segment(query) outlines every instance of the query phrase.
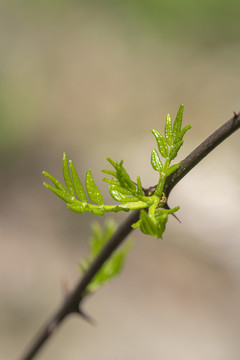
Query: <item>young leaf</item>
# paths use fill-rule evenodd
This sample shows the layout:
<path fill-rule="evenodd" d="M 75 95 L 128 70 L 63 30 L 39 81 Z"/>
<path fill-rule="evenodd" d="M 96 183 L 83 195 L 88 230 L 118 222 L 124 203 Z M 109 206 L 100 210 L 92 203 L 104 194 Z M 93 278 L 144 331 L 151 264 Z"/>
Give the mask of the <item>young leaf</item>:
<path fill-rule="evenodd" d="M 144 193 L 142 187 L 141 180 L 139 176 L 137 176 L 137 194 L 140 196 L 144 196 Z"/>
<path fill-rule="evenodd" d="M 182 119 L 184 107 L 183 103 L 182 105 L 180 105 L 179 109 L 174 122 L 173 127 L 173 138 L 174 144 L 181 130 L 182 123 Z"/>
<path fill-rule="evenodd" d="M 131 179 L 129 175 L 125 169 L 122 165 L 123 161 L 121 161 L 119 165 L 119 179 L 121 183 L 121 178 L 124 185 L 130 189 L 134 193 L 136 193 L 136 187 L 132 180 Z"/>
<path fill-rule="evenodd" d="M 183 140 L 180 141 L 174 145 L 174 146 L 170 151 L 169 157 L 171 161 L 177 156 L 177 154 L 183 143 Z"/>
<path fill-rule="evenodd" d="M 175 140 L 176 143 L 183 139 L 184 136 L 187 130 L 191 129 L 191 125 L 188 125 L 184 127 L 179 133 L 176 139 Z"/>
<path fill-rule="evenodd" d="M 140 200 L 138 198 L 134 196 L 130 196 L 131 194 L 129 191 L 121 187 L 116 186 L 112 185 L 111 185 L 109 189 L 109 191 L 114 200 L 115 200 L 119 202 L 136 202 Z"/>
<path fill-rule="evenodd" d="M 162 236 L 165 230 L 166 225 L 168 218 L 168 213 L 166 212 L 165 211 L 162 215 L 157 218 L 157 229 L 156 234 L 155 236 L 159 238 L 162 238 Z"/>
<path fill-rule="evenodd" d="M 121 186 L 120 182 L 118 180 L 112 179 L 103 178 L 102 181 L 103 181 L 110 184 L 111 185 Z"/>
<path fill-rule="evenodd" d="M 156 236 L 156 226 L 155 224 L 144 210 L 141 210 L 140 215 L 140 228 L 142 232 L 148 235 Z"/>
<path fill-rule="evenodd" d="M 170 209 L 166 209 L 162 208 L 156 209 L 155 214 L 154 214 L 156 218 L 157 219 L 162 216 L 164 215 L 162 214 L 168 214 L 166 215 L 172 214 L 179 210 L 181 208 L 178 206 Z"/>
<path fill-rule="evenodd" d="M 154 149 L 153 148 L 151 155 L 151 164 L 154 170 L 157 170 L 155 171 L 161 172 L 163 168 L 163 166 L 160 159 L 158 154 L 156 150 Z"/>
<path fill-rule="evenodd" d="M 76 193 L 80 201 L 82 201 L 84 203 L 88 202 L 87 201 L 86 194 L 82 184 L 80 180 L 76 170 L 74 166 L 72 161 L 70 159 L 69 164 L 72 174 L 73 182 Z"/>
<path fill-rule="evenodd" d="M 168 176 L 177 170 L 181 163 L 181 162 L 177 164 L 175 164 L 173 165 L 168 168 L 166 175 Z"/>
<path fill-rule="evenodd" d="M 168 146 L 166 140 L 164 138 L 157 130 L 153 129 L 152 132 L 156 139 L 158 146 L 160 152 L 162 156 L 166 159 L 168 156 Z"/>
<path fill-rule="evenodd" d="M 67 158 L 66 153 L 63 153 L 62 166 L 63 174 L 65 182 L 66 185 L 69 190 L 70 194 L 73 196 L 75 196 L 75 193 L 73 184 L 70 173 Z"/>
<path fill-rule="evenodd" d="M 99 190 L 93 179 L 92 175 L 91 170 L 88 170 L 86 174 L 86 186 L 87 192 L 91 201 L 99 205 L 103 205 L 103 199 L 102 195 Z"/>
<path fill-rule="evenodd" d="M 55 188 L 52 186 L 44 182 L 44 186 L 48 189 L 49 189 L 56 195 L 63 200 L 68 203 L 72 203 L 74 201 L 74 197 L 73 197 L 68 193 L 59 189 Z"/>
<path fill-rule="evenodd" d="M 60 191 L 65 192 L 68 194 L 68 192 L 66 188 L 63 184 L 50 174 L 48 172 L 44 171 L 41 173 L 48 178 L 48 179 L 52 181 L 52 182 L 58 190 L 62 190 Z M 45 183 L 43 184 L 47 187 L 46 185 L 48 184 Z"/>
<path fill-rule="evenodd" d="M 165 129 L 165 138 L 169 146 L 171 146 L 173 144 L 172 127 L 172 123 L 171 116 L 169 113 L 166 118 Z"/>
<path fill-rule="evenodd" d="M 117 173 L 115 171 L 107 170 L 102 170 L 102 172 L 110 175 L 114 177 L 117 177 Z"/>
<path fill-rule="evenodd" d="M 111 172 L 107 170 L 102 171 L 105 173 L 111 174 L 120 182 L 121 186 L 130 190 L 135 194 L 136 192 L 136 187 L 129 175 L 123 166 L 123 161 L 120 161 L 120 163 L 115 162 L 111 159 L 108 156 L 107 160 L 116 170 L 116 174 L 115 172 Z"/>

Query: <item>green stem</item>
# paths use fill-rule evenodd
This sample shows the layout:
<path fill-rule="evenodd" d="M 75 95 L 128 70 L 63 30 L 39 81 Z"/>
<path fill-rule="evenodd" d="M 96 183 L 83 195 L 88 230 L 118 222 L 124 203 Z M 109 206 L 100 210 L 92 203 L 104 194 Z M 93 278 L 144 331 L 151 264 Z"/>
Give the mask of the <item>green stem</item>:
<path fill-rule="evenodd" d="M 167 171 L 169 167 L 170 163 L 170 161 L 169 156 L 165 161 L 163 169 L 160 173 L 160 176 L 156 191 L 155 191 L 154 195 L 158 196 L 161 199 L 163 191 L 166 178 Z"/>

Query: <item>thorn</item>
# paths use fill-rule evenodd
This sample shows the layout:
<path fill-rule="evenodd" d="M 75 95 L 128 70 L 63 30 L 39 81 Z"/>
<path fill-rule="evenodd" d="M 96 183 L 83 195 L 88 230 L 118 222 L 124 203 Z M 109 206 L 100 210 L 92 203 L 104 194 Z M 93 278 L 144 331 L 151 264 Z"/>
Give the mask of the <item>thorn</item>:
<path fill-rule="evenodd" d="M 147 195 L 145 196 L 151 196 L 156 190 L 157 186 L 152 186 L 147 189 L 146 190 L 145 194 Z"/>
<path fill-rule="evenodd" d="M 175 215 L 175 213 L 170 214 L 180 223 L 181 223 L 180 219 Z M 164 205 L 165 210 L 166 209 L 170 209 L 169 210 L 171 209 L 167 203 Z"/>
<path fill-rule="evenodd" d="M 89 315 L 84 312 L 83 311 L 79 306 L 78 312 L 77 313 L 85 320 L 92 325 L 96 325 L 96 320 L 94 319 Z"/>
<path fill-rule="evenodd" d="M 172 215 L 179 223 L 181 223 L 180 219 L 175 215 L 175 213 L 174 213 L 170 215 Z"/>

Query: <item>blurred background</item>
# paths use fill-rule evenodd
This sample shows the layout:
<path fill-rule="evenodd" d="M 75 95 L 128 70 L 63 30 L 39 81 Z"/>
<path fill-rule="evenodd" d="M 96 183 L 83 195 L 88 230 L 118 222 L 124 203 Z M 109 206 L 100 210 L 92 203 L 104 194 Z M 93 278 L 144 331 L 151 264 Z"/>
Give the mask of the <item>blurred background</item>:
<path fill-rule="evenodd" d="M 233 0 L 170 1 L 145 0 L 99 1 L 54 0 L 28 1 L 0 0 L 0 159 L 1 163 L 0 242 L 0 360 L 18 359 L 37 331 L 61 302 L 63 297 L 62 284 L 66 282 L 73 287 L 79 277 L 77 265 L 86 254 L 92 216 L 74 214 L 66 209 L 63 202 L 44 188 L 42 170 L 46 170 L 61 179 L 61 160 L 64 150 L 73 161 L 83 180 L 88 167 L 93 170 L 93 175 L 108 203 L 112 201 L 106 191 L 107 186 L 101 183 L 102 169 L 109 167 L 105 159 L 108 155 L 115 160 L 125 159 L 125 165 L 133 179 L 139 174 L 145 187 L 154 185 L 157 179 L 150 165 L 150 152 L 156 145 L 150 131 L 153 127 L 162 132 L 167 112 L 175 115 L 180 104 L 185 103 L 184 124 L 193 124 L 178 158 L 183 158 L 213 131 L 240 110 L 239 82 L 240 76 L 239 58 L 240 54 L 240 2 Z M 152 239 L 136 231 L 130 236 L 136 241 L 121 275 L 86 301 L 84 308 L 98 323 L 93 327 L 77 317 L 69 318 L 39 354 L 38 359 L 100 360 L 117 359 L 212 360 L 239 359 L 240 239 L 239 230 L 240 168 L 239 164 L 240 136 L 238 131 L 205 159 L 178 184 L 171 194 L 169 201 L 170 206 L 180 205 L 179 217 L 182 225 L 170 218 L 163 241 Z M 121 222 L 126 215 L 113 215 L 116 222 Z M 103 225 L 104 219 L 97 218 Z"/>

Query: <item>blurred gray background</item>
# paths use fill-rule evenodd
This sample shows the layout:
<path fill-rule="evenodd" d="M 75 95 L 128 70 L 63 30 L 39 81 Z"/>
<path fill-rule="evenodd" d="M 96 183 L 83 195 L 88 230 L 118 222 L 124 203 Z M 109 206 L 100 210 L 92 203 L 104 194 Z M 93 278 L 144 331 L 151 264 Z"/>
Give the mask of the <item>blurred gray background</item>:
<path fill-rule="evenodd" d="M 125 159 L 125 166 L 133 178 L 140 175 L 145 186 L 155 185 L 157 179 L 149 161 L 152 148 L 157 146 L 150 131 L 153 127 L 162 132 L 166 114 L 170 112 L 174 117 L 180 104 L 185 103 L 184 124 L 193 124 L 178 158 L 183 158 L 213 131 L 232 116 L 232 111 L 240 111 L 240 64 L 240 2 L 235 0 L 167 1 L 145 0 L 99 1 L 50 0 L 32 1 L 0 0 L 0 159 L 1 163 L 0 242 L 0 360 L 18 359 L 37 331 L 63 299 L 62 282 L 74 286 L 78 278 L 77 264 L 87 253 L 87 240 L 90 235 L 91 214 L 77 215 L 67 210 L 62 202 L 43 187 L 42 170 L 46 170 L 61 179 L 61 160 L 64 150 L 73 161 L 83 179 L 88 168 L 92 169 L 94 177 L 108 202 L 112 201 L 107 193 L 107 186 L 101 183 L 101 169 L 108 167 L 105 159 L 108 155 L 115 160 Z M 38 356 L 39 360 L 55 359 L 114 360 L 152 359 L 177 360 L 235 360 L 240 358 L 239 332 L 240 266 L 239 204 L 240 194 L 239 133 L 235 133 L 198 165 L 172 192 L 169 201 L 170 206 L 181 205 L 179 215 L 182 225 L 170 218 L 163 241 L 144 236 L 137 230 L 132 235 L 135 243 L 121 276 L 101 289 L 85 303 L 84 310 L 96 319 L 98 325 L 92 326 L 74 316 L 66 321 Z M 121 222 L 126 215 L 113 215 L 116 221 Z M 96 218 L 103 224 L 103 218 Z"/>

